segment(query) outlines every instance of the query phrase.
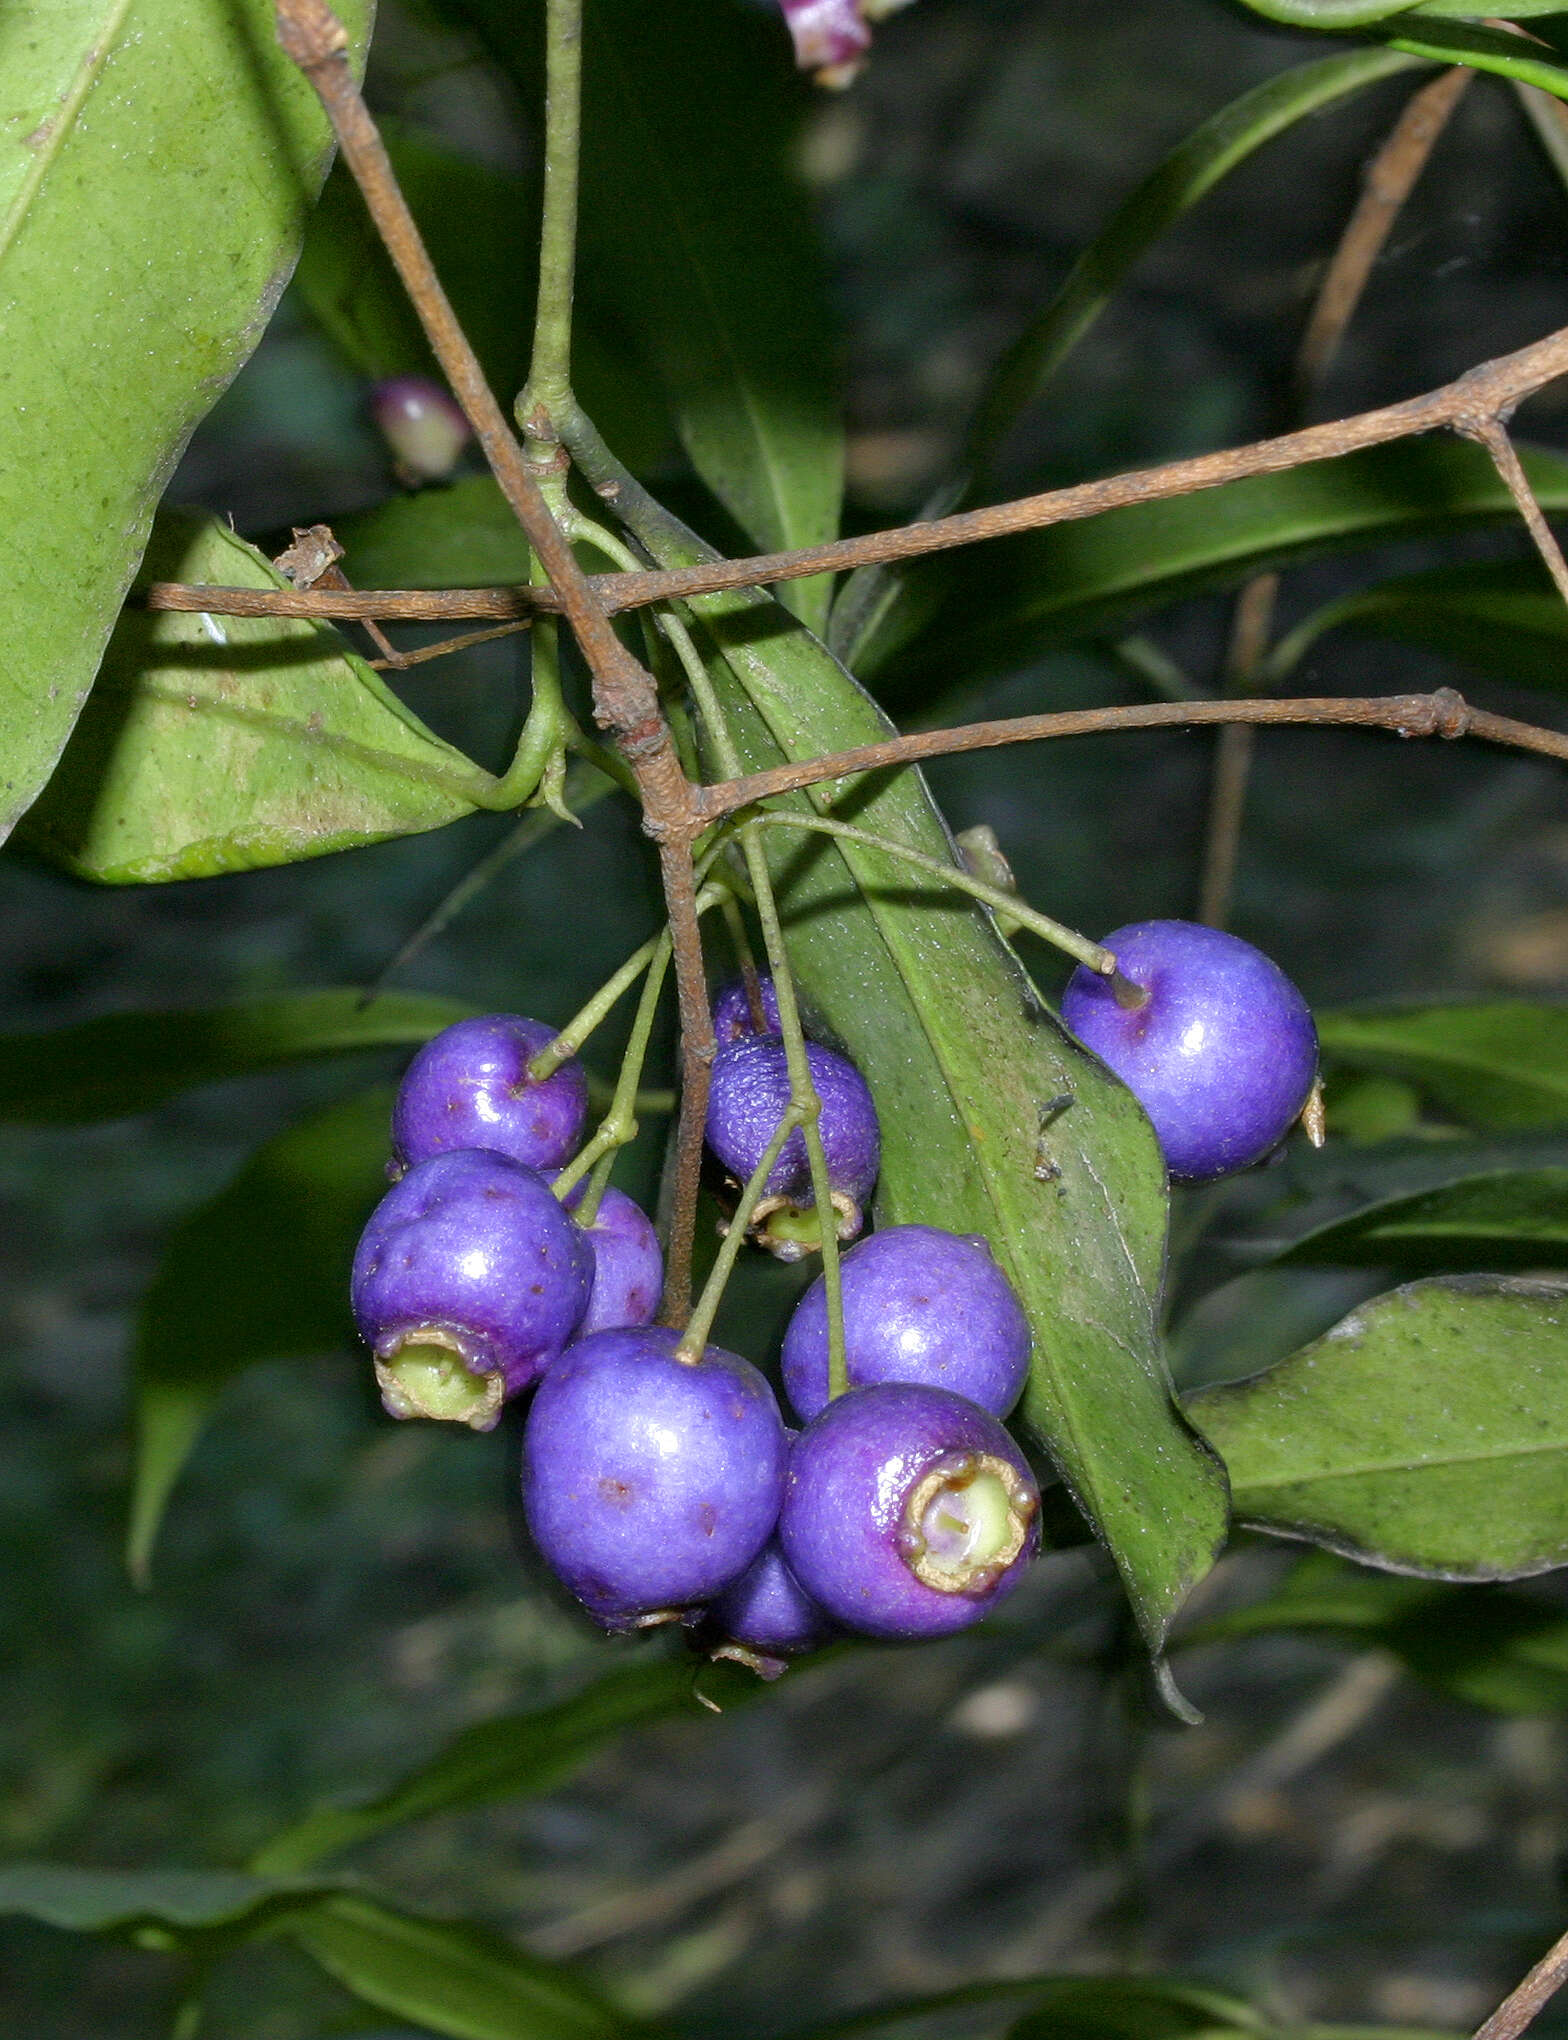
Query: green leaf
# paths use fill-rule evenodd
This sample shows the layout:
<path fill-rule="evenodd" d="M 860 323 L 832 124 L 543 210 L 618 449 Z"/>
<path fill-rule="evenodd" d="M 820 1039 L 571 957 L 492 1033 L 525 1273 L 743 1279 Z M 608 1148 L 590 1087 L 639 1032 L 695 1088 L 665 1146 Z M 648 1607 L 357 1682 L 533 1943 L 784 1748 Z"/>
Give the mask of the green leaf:
<path fill-rule="evenodd" d="M 133 1577 L 144 1583 L 168 1496 L 224 1387 L 245 1367 L 264 1360 L 300 1358 L 346 1348 L 354 1338 L 348 1307 L 348 1274 L 359 1233 L 385 1185 L 391 1092 L 378 1089 L 320 1111 L 263 1145 L 225 1189 L 186 1219 L 172 1238 L 139 1311 L 132 1362 L 138 1438 L 126 1559 Z"/>
<path fill-rule="evenodd" d="M 493 389 L 505 405 L 515 396 L 526 372 L 536 286 L 538 183 L 458 155 L 432 137 L 387 121 L 381 128 L 397 175 L 442 283 Z M 402 284 L 376 233 L 353 177 L 340 160 L 329 178 L 305 236 L 296 281 L 312 312 L 360 374 L 373 379 L 412 372 L 443 380 Z M 673 443 L 670 425 L 647 372 L 596 299 L 591 276 L 581 280 L 574 351 L 574 382 L 586 406 L 638 467 L 659 462 Z M 417 579 L 364 585 L 434 585 Z M 437 490 L 431 499 L 438 510 L 451 493 Z"/>
<path fill-rule="evenodd" d="M 1316 1015 L 1322 1052 L 1328 1064 L 1367 1070 L 1412 1082 L 1432 1101 L 1466 1125 L 1484 1131 L 1511 1132 L 1568 1127 L 1568 1006 L 1501 1001 L 1331 1011 Z"/>
<path fill-rule="evenodd" d="M 985 911 L 880 851 L 769 831 L 767 840 L 794 964 L 814 1008 L 855 1059 L 877 1099 L 883 1140 L 878 1222 L 921 1222 L 986 1235 L 1030 1315 L 1036 1350 L 1024 1410 L 1115 1559 L 1146 1637 L 1156 1650 L 1174 1611 L 1211 1563 L 1227 1519 L 1221 1475 L 1183 1426 L 1171 1402 L 1154 1310 L 1164 1271 L 1164 1172 L 1153 1134 L 1132 1096 L 1070 1038 L 1043 1006 Z M 825 648 L 764 594 L 703 596 L 690 605 L 745 766 L 751 770 L 884 737 L 892 726 Z M 952 862 L 952 842 L 918 772 L 814 788 L 811 798 L 837 816 Z M 686 564 L 703 549 L 675 524 L 628 501 L 623 509 L 661 565 Z"/>
<path fill-rule="evenodd" d="M 80 876 L 114 884 L 173 880 L 287 862 L 443 826 L 489 801 L 495 782 L 470 760 L 432 735 L 328 626 L 316 622 L 127 610 L 114 633 L 102 672 L 57 770 L 22 826 L 27 843 Z M 287 585 L 260 554 L 212 517 L 170 512 L 160 518 L 144 562 L 143 578 L 268 588 Z"/>
<path fill-rule="evenodd" d="M 1376 25 L 1396 17 L 1488 19 L 1487 9 L 1471 0 L 1241 0 L 1252 12 L 1284 25 L 1342 33 Z M 1563 11 L 1563 0 L 1521 0 L 1507 9 L 1510 18 L 1521 19 Z"/>
<path fill-rule="evenodd" d="M 78 1124 L 111 1119 L 150 1109 L 182 1091 L 302 1058 L 415 1046 L 474 1010 L 472 1006 L 433 995 L 390 992 L 364 1004 L 364 993 L 352 988 L 286 994 L 205 1009 L 172 1009 L 116 1013 L 52 1031 L 0 1036 L 0 1121 L 39 1124 Z"/>
<path fill-rule="evenodd" d="M 1268 1597 L 1205 1622 L 1181 1638 L 1182 1647 L 1205 1645 L 1275 1631 L 1318 1631 L 1359 1647 L 1388 1649 L 1422 1682 L 1462 1702 L 1506 1714 L 1568 1713 L 1568 1617 L 1551 1604 L 1498 1587 L 1451 1587 L 1354 1566 L 1323 1552 L 1309 1554 Z"/>
<path fill-rule="evenodd" d="M 1568 68 L 1542 55 L 1537 44 L 1499 30 L 1469 23 L 1452 25 L 1436 17 L 1439 9 L 1429 5 L 1420 16 L 1407 15 L 1394 30 L 1383 32 L 1388 47 L 1442 64 L 1467 66 L 1536 87 L 1562 99 L 1568 99 Z"/>
<path fill-rule="evenodd" d="M 251 1865 L 257 1874 L 276 1876 L 306 1871 L 324 1858 L 404 1823 L 505 1798 L 543 1793 L 573 1774 L 603 1743 L 634 1727 L 678 1713 L 697 1714 L 690 1660 L 658 1658 L 616 1669 L 563 1702 L 477 1723 L 461 1732 L 438 1757 L 383 1793 L 356 1806 L 323 1808 L 278 1835 L 258 1852 Z"/>
<path fill-rule="evenodd" d="M 1249 2005 L 1216 1992 L 1175 1983 L 1132 1978 L 1061 1977 L 1044 1986 L 1040 2001 L 1010 2029 L 1008 2040 L 1187 2040 L 1187 2036 L 1229 2033 L 1265 2034 L 1268 2024 Z"/>
<path fill-rule="evenodd" d="M 1442 1187 L 1378 1202 L 1307 1234 L 1275 1258 L 1282 1262 L 1436 1270 L 1549 1268 L 1568 1265 L 1568 1166 L 1492 1171 L 1466 1175 Z"/>
<path fill-rule="evenodd" d="M 395 498 L 368 511 L 351 514 L 334 524 L 334 533 L 345 548 L 344 570 L 354 585 L 369 588 L 407 587 L 438 588 L 525 583 L 529 578 L 529 549 L 515 518 L 491 475 L 470 477 L 445 489 Z"/>
<path fill-rule="evenodd" d="M 791 70 L 781 23 L 731 0 L 590 0 L 585 28 L 581 268 L 655 370 L 684 448 L 702 479 L 755 542 L 766 551 L 815 544 L 836 534 L 841 499 L 843 448 L 837 401 L 837 338 L 827 312 L 823 268 L 808 200 L 787 162 L 795 128 L 810 95 Z M 531 108 L 539 94 L 537 56 L 512 0 L 463 0 L 456 11 L 476 22 Z M 790 605 L 815 625 L 825 617 L 829 583 L 819 578 L 791 584 Z"/>
<path fill-rule="evenodd" d="M 443 1922 L 404 1915 L 357 1893 L 337 1893 L 288 1910 L 279 1927 L 332 1976 L 363 2001 L 454 2040 L 609 2040 L 650 2030 L 642 2023 L 617 2012 L 568 1971 L 518 1952 L 499 1937 L 469 1924 Z"/>
<path fill-rule="evenodd" d="M 1568 1560 L 1568 1285 L 1474 1275 L 1423 1281 L 1371 1300 L 1318 1340 L 1252 1380 L 1197 1392 L 1186 1399 L 1187 1414 L 1226 1461 L 1238 1520 L 1257 1528 L 1318 1543 L 1391 1569 L 1450 1579 L 1526 1577 Z"/>
<path fill-rule="evenodd" d="M 910 606 L 862 652 L 861 670 L 888 668 L 899 687 L 959 671 L 968 678 L 1019 664 L 1054 646 L 1117 629 L 1176 599 L 1309 558 L 1511 518 L 1518 514 L 1485 453 L 1475 446 L 1432 438 L 1406 441 L 1169 500 L 1137 505 L 935 557 L 910 572 Z M 1547 510 L 1568 509 L 1568 460 L 1533 448 L 1522 455 L 1533 486 Z"/>
<path fill-rule="evenodd" d="M 7 649 L 0 685 L 0 837 L 6 835 L 43 786 L 77 717 L 147 536 L 156 502 L 189 435 L 254 348 L 294 262 L 307 212 L 328 166 L 329 129 L 310 87 L 276 46 L 272 0 L 50 0 L 50 5 L 0 9 L 0 522 L 14 535 L 0 599 L 0 635 Z M 340 13 L 362 53 L 370 0 L 345 0 Z"/>
<path fill-rule="evenodd" d="M 1568 685 L 1568 608 L 1538 560 L 1455 564 L 1395 579 L 1326 604 L 1283 637 L 1266 663 L 1269 681 L 1277 685 L 1295 671 L 1306 654 L 1326 632 L 1338 629 L 1422 646 L 1510 682 L 1562 694 Z"/>
<path fill-rule="evenodd" d="M 177 1936 L 239 1925 L 282 1897 L 318 1893 L 324 1888 L 321 1881 L 279 1880 L 235 1872 L 182 1870 L 128 1871 L 89 1869 L 54 1864 L 24 1862 L 0 1866 L 0 1914 L 20 1914 L 63 1930 L 101 1934 L 121 1934 L 141 1928 L 162 1928 Z"/>
<path fill-rule="evenodd" d="M 994 373 L 971 426 L 967 458 L 969 468 L 982 469 L 1004 436 L 1093 325 L 1118 286 L 1150 247 L 1235 168 L 1292 125 L 1365 86 L 1413 66 L 1414 58 L 1373 48 L 1347 53 L 1299 66 L 1264 82 L 1211 116 L 1145 177 L 1081 254 L 1045 311 L 1011 344 Z M 897 616 L 908 595 L 911 574 L 905 566 L 860 568 L 846 579 L 835 604 L 829 643 L 853 670 L 861 671 L 863 651 L 876 640 L 896 640 L 902 627 Z M 966 493 L 962 482 L 951 487 L 935 514 L 954 508 Z"/>

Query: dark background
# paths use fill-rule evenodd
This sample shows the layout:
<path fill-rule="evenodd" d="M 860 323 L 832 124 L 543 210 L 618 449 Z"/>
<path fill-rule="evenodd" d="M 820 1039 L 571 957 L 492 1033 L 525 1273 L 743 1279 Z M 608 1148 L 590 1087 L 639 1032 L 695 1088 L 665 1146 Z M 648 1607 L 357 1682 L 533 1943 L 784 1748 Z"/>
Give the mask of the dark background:
<path fill-rule="evenodd" d="M 859 1653 L 788 1679 L 760 1705 L 627 1738 L 546 1799 L 416 1826 L 363 1853 L 363 1867 L 412 1903 L 483 1916 L 543 1953 L 580 1956 L 635 2008 L 760 2035 L 831 2007 L 1036 1969 L 1144 1966 L 1225 1982 L 1284 2018 L 1470 2026 L 1560 1927 L 1568 1799 L 1561 1721 L 1488 1716 L 1429 1695 L 1382 1664 L 1309 1641 L 1263 1640 L 1181 1660 L 1205 1725 L 1177 1731 L 1146 1709 L 1105 1576 L 1086 1554 L 1052 1559 L 1004 1623 L 937 1647 Z M 231 1863 L 318 1797 L 387 1780 L 464 1723 L 563 1691 L 615 1653 L 524 1576 L 507 1523 L 515 1439 L 388 1424 L 358 1355 L 255 1369 L 230 1393 L 173 1501 L 151 1593 L 133 1593 L 119 1561 L 129 1466 L 126 1349 L 130 1314 L 174 1220 L 292 1117 L 381 1073 L 374 1059 L 209 1088 L 143 1118 L 83 1131 L 8 1131 L 0 1155 L 5 1336 L 0 1348 L 0 1852 L 118 1866 Z M 909 515 L 948 457 L 986 368 L 1134 180 L 1207 113 L 1310 48 L 1212 0 L 924 0 L 882 27 L 864 80 L 815 108 L 805 140 L 845 335 L 854 513 L 863 524 Z M 1234 924 L 1275 953 L 1314 1002 L 1488 989 L 1542 996 L 1568 991 L 1568 817 L 1555 770 L 1477 749 L 1281 731 L 1260 743 Z M 1273 143 L 1151 254 L 1014 442 L 1006 481 L 1029 488 L 1250 437 L 1278 425 L 1299 326 L 1371 148 L 1412 86 L 1400 78 Z M 367 980 L 506 825 L 485 817 L 430 837 L 281 871 L 138 891 L 91 891 L 9 853 L 0 860 L 0 941 L 11 1028 L 49 1026 L 115 1009 Z M 1321 406 L 1324 415 L 1408 395 L 1568 320 L 1568 202 L 1505 87 L 1477 83 L 1392 238 Z M 1183 734 L 982 755 L 933 774 L 955 827 L 990 821 L 1034 902 L 1087 931 L 1193 907 L 1211 739 Z M 633 820 L 607 803 L 517 864 L 398 980 L 561 1021 L 655 922 L 655 886 Z M 258 535 L 374 502 L 393 486 L 356 384 L 291 295 L 251 364 L 196 437 L 173 491 Z M 35 2040 L 136 2040 L 166 2031 L 171 1975 L 158 1958 L 0 1924 L 0 2030 Z M 409 5 L 384 7 L 371 96 L 502 167 L 525 160 L 530 138 L 468 47 Z M 1321 1327 L 1359 1292 L 1335 1276 L 1227 1288 L 1175 1341 L 1181 1366 L 1238 1374 Z M 223 1972 L 210 2031 L 223 2040 L 300 2040 L 374 2024 L 291 1956 L 262 1950 Z M 1328 638 L 1300 677 L 1308 692 L 1451 684 L 1538 720 L 1551 706 L 1417 655 Z M 1129 698 L 1125 676 L 1074 653 L 946 703 L 943 718 Z M 504 645 L 440 682 L 444 712 L 492 744 L 522 697 L 525 654 Z M 1229 610 L 1212 597 L 1166 613 L 1155 634 L 1201 684 L 1214 681 Z M 1436 556 L 1408 546 L 1377 560 L 1303 568 L 1286 582 L 1286 619 L 1341 586 Z M 1256 1593 L 1290 1555 L 1255 1543 L 1230 1556 L 1203 1597 L 1210 1610 Z M 791 1285 L 765 1274 L 730 1319 L 759 1348 Z M 1528 407 L 1521 431 L 1561 445 L 1568 397 L 1551 391 Z M 998 2032 L 999 2012 L 929 2031 Z M 1499 536 L 1448 550 L 1509 551 Z"/>

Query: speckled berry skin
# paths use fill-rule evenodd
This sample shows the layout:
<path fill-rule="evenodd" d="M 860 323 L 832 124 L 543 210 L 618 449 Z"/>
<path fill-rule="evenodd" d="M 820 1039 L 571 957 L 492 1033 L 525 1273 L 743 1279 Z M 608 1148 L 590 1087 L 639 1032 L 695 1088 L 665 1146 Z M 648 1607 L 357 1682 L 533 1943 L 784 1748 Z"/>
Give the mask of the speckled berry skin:
<path fill-rule="evenodd" d="M 360 1333 L 381 1360 L 389 1360 L 420 1331 L 441 1331 L 474 1374 L 500 1373 L 508 1396 L 528 1386 L 562 1353 L 584 1315 L 593 1275 L 593 1250 L 539 1173 L 491 1151 L 462 1150 L 417 1163 L 381 1200 L 362 1234 L 353 1264 L 351 1300 Z"/>
<path fill-rule="evenodd" d="M 771 1538 L 751 1565 L 710 1607 L 704 1630 L 722 1652 L 726 1644 L 734 1644 L 762 1659 L 787 1658 L 819 1647 L 833 1636 L 836 1627 L 823 1609 L 804 1591 L 789 1569 L 777 1539 Z"/>
<path fill-rule="evenodd" d="M 921 1382 L 962 1395 L 1002 1417 L 1016 1404 L 1027 1377 L 1031 1346 L 1030 1326 L 1008 1281 L 983 1240 L 921 1225 L 887 1227 L 851 1248 L 841 1262 L 847 1372 L 851 1388 L 882 1382 Z M 781 1356 L 784 1385 L 792 1406 L 804 1421 L 816 1416 L 828 1403 L 828 1317 L 825 1285 L 820 1277 L 804 1292 L 786 1330 Z"/>
<path fill-rule="evenodd" d="M 1284 1138 L 1306 1102 L 1317 1072 L 1318 1044 L 1307 1002 L 1276 964 L 1254 946 L 1229 933 L 1180 920 L 1154 920 L 1122 927 L 1104 938 L 1123 975 L 1150 994 L 1139 1008 L 1122 1007 L 1104 977 L 1080 967 L 1069 981 L 1061 1003 L 1064 1022 L 1134 1093 L 1154 1126 L 1172 1177 L 1195 1182 L 1238 1172 L 1261 1159 Z"/>
<path fill-rule="evenodd" d="M 786 1562 L 804 1591 L 844 1627 L 879 1638 L 911 1640 L 954 1633 L 980 1620 L 1017 1585 L 1038 1544 L 1038 1491 L 1022 1455 L 998 1419 L 963 1397 L 919 1384 L 887 1384 L 848 1391 L 808 1424 L 792 1447 L 778 1532 Z M 1016 1556 L 980 1591 L 943 1591 L 919 1579 L 899 1544 L 907 1504 L 934 1465 L 964 1455 L 982 1455 L 1007 1465 L 1027 1500 L 1028 1531 Z"/>
<path fill-rule="evenodd" d="M 780 1032 L 780 1022 L 776 991 L 772 977 L 765 974 L 759 977 L 759 997 L 766 1024 L 763 1029 L 756 1028 L 743 980 L 735 979 L 722 986 L 713 1001 L 713 1023 L 716 1039 L 721 1048 L 744 1036 Z"/>
<path fill-rule="evenodd" d="M 392 1111 L 393 1170 L 409 1167 L 436 1154 L 461 1149 L 490 1149 L 540 1171 L 555 1169 L 569 1159 L 581 1142 L 588 1104 L 586 1077 L 579 1063 L 571 1059 L 540 1083 L 528 1079 L 528 1062 L 555 1039 L 556 1030 L 539 1021 L 508 1013 L 465 1019 L 442 1031 L 418 1051 L 401 1082 Z"/>
<path fill-rule="evenodd" d="M 675 1358 L 679 1334 L 666 1327 L 602 1331 L 572 1346 L 549 1371 L 529 1413 L 523 1448 L 523 1500 L 528 1527 L 545 1561 L 595 1618 L 608 1628 L 628 1628 L 714 1598 L 743 1573 L 775 1529 L 789 1444 L 772 1390 L 751 1363 L 713 1346 L 693 1365 Z"/>
<path fill-rule="evenodd" d="M 594 1274 L 588 1305 L 577 1334 L 580 1339 L 598 1331 L 648 1325 L 656 1314 L 664 1282 L 664 1262 L 656 1231 L 639 1204 L 610 1184 L 603 1191 L 593 1225 L 579 1228 L 592 1243 Z M 580 1183 L 565 1197 L 566 1208 L 575 1211 L 586 1186 Z"/>
<path fill-rule="evenodd" d="M 706 1135 L 711 1150 L 736 1179 L 744 1184 L 760 1161 L 789 1103 L 789 1078 L 784 1044 L 778 1037 L 746 1035 L 719 1051 L 713 1066 Z M 880 1166 L 880 1130 L 870 1091 L 859 1071 L 847 1059 L 817 1043 L 805 1045 L 809 1069 L 821 1101 L 820 1129 L 831 1185 L 859 1205 L 869 1196 Z M 790 1136 L 766 1181 L 765 1193 L 810 1203 L 810 1172 L 804 1136 L 798 1127 Z"/>

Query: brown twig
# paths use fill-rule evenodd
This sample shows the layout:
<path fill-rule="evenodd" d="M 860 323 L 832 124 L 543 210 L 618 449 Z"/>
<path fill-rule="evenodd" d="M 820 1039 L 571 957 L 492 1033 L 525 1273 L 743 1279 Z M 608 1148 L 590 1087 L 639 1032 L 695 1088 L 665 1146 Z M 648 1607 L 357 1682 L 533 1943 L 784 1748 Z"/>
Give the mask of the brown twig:
<path fill-rule="evenodd" d="M 611 731 L 637 779 L 645 829 L 658 845 L 676 968 L 686 1084 L 704 1102 L 713 1041 L 697 920 L 691 846 L 695 833 L 693 791 L 682 768 L 650 674 L 617 638 L 600 595 L 580 568 L 504 415 L 433 268 L 380 137 L 347 64 L 347 35 L 325 0 L 277 0 L 278 41 L 321 98 L 350 169 L 430 343 L 506 500 L 519 521 L 591 670 L 596 721 Z M 692 1110 L 683 1099 L 682 1126 Z"/>
<path fill-rule="evenodd" d="M 1504 425 L 1496 416 L 1478 419 L 1473 426 L 1459 428 L 1484 446 L 1517 507 L 1540 557 L 1564 602 L 1568 604 L 1568 564 L 1531 487 Z"/>
<path fill-rule="evenodd" d="M 589 576 L 585 586 L 606 616 L 654 603 L 912 558 L 1094 516 L 1133 504 L 1161 501 L 1334 458 L 1440 429 L 1469 429 L 1477 418 L 1503 416 L 1568 370 L 1568 327 L 1521 349 L 1478 366 L 1448 384 L 1392 405 L 1229 449 L 897 528 L 791 551 L 697 564 L 693 567 Z M 144 594 L 148 608 L 234 614 L 425 620 L 469 617 L 502 620 L 565 607 L 555 590 L 520 587 L 337 595 L 153 583 Z"/>
<path fill-rule="evenodd" d="M 1473 2040 L 1516 2040 L 1568 1978 L 1568 1933 L 1565 1933 L 1477 2031 Z"/>
<path fill-rule="evenodd" d="M 709 823 L 759 801 L 856 774 L 916 764 L 930 758 L 1027 742 L 1150 729 L 1232 724 L 1275 725 L 1289 724 L 1381 730 L 1406 738 L 1437 736 L 1451 740 L 1469 736 L 1568 762 L 1568 735 L 1471 707 L 1455 690 L 1444 688 L 1431 693 L 1369 698 L 1331 697 L 1293 699 L 1246 698 L 1150 703 L 1012 718 L 905 735 L 796 764 L 788 764 L 695 789 L 699 810 Z"/>
<path fill-rule="evenodd" d="M 1304 419 L 1331 367 L 1394 224 L 1475 73 L 1458 66 L 1426 82 L 1409 98 L 1392 130 L 1366 166 L 1360 196 L 1341 235 L 1316 296 L 1294 363 L 1291 411 L 1297 420 Z M 1198 913 L 1199 919 L 1218 928 L 1228 917 L 1255 745 L 1252 726 L 1236 724 L 1223 731 L 1214 762 Z M 1247 692 L 1270 645 L 1280 583 L 1278 574 L 1264 574 L 1249 583 L 1238 598 L 1226 663 L 1226 691 Z"/>

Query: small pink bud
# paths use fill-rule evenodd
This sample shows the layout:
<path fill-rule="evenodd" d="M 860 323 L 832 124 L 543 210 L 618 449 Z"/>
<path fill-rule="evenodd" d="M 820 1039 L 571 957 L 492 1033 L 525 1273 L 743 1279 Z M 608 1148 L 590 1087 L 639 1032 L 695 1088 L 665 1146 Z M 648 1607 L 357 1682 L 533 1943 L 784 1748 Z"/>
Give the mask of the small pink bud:
<path fill-rule="evenodd" d="M 780 0 L 794 42 L 797 66 L 815 72 L 818 82 L 836 89 L 847 85 L 859 71 L 872 37 L 856 0 Z"/>
<path fill-rule="evenodd" d="M 424 376 L 402 375 L 377 382 L 371 394 L 371 414 L 391 449 L 401 476 L 416 483 L 446 479 L 451 474 L 472 434 L 467 419 L 448 392 Z"/>

